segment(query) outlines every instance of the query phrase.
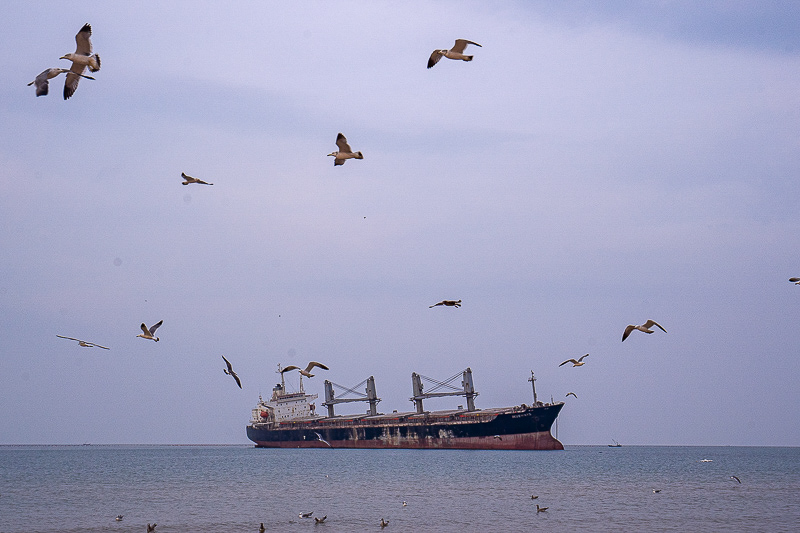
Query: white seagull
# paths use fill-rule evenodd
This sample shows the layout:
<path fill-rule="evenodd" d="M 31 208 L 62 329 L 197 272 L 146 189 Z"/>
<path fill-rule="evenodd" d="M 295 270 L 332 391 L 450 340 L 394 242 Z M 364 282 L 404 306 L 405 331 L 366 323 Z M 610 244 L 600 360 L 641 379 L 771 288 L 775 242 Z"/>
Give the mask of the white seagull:
<path fill-rule="evenodd" d="M 72 340 L 78 342 L 79 345 L 83 347 L 96 347 L 108 350 L 110 348 L 96 344 L 91 342 L 85 341 L 79 339 L 58 335 L 56 336 L 63 339 Z"/>
<path fill-rule="evenodd" d="M 182 172 L 181 175 L 184 180 L 186 180 L 182 182 L 182 185 L 189 185 L 190 183 L 194 183 L 206 185 L 213 185 L 213 183 L 211 183 L 189 176 Z"/>
<path fill-rule="evenodd" d="M 58 68 L 48 68 L 42 72 L 31 82 L 26 85 L 30 86 L 35 84 L 37 97 L 47 95 L 49 91 L 49 80 L 56 77 L 62 73 L 69 73 L 70 69 Z M 82 77 L 94 80 L 95 78 L 81 74 L 79 75 Z"/>
<path fill-rule="evenodd" d="M 651 335 L 654 331 L 649 328 L 655 326 L 657 327 L 666 333 L 666 330 L 659 324 L 652 320 L 647 320 L 644 324 L 640 325 L 628 325 L 624 331 L 622 338 L 622 342 L 628 337 L 633 330 L 638 330 Z"/>
<path fill-rule="evenodd" d="M 137 335 L 137 337 L 153 340 L 157 342 L 159 341 L 159 337 L 154 337 L 155 332 L 162 324 L 164 320 L 160 320 L 160 321 L 152 326 L 148 329 L 143 322 L 140 327 L 144 333 Z"/>
<path fill-rule="evenodd" d="M 314 432 L 317 437 L 317 440 L 325 444 L 329 447 L 332 448 L 332 445 L 326 440 L 321 436 L 321 434 L 315 431 L 316 432 Z"/>
<path fill-rule="evenodd" d="M 223 372 L 227 375 L 231 375 L 235 380 L 240 389 L 242 388 L 241 382 L 240 379 L 237 374 L 233 371 L 231 363 L 226 359 L 224 355 L 222 357 L 225 362 L 227 366 L 227 369 L 223 369 Z"/>
<path fill-rule="evenodd" d="M 295 369 L 299 370 L 300 374 L 304 376 L 310 378 L 315 376 L 309 372 L 316 366 L 325 370 L 329 370 L 328 367 L 320 363 L 313 361 L 311 361 L 304 370 L 294 365 L 287 366 L 287 367 L 281 370 L 281 373 Z"/>
<path fill-rule="evenodd" d="M 346 138 L 342 133 L 338 133 L 336 143 L 339 149 L 338 151 L 329 154 L 327 155 L 335 157 L 334 166 L 343 165 L 346 159 L 354 158 L 355 159 L 363 159 L 363 155 L 360 151 L 354 153 L 348 143 Z"/>
<path fill-rule="evenodd" d="M 482 46 L 477 43 L 463 39 L 457 39 L 454 45 L 450 50 L 438 49 L 433 51 L 428 61 L 427 68 L 429 69 L 439 62 L 442 57 L 447 57 L 448 59 L 468 61 L 472 61 L 473 57 L 472 55 L 464 55 L 463 53 L 467 45 L 471 44 L 480 47 Z"/>
<path fill-rule="evenodd" d="M 590 355 L 588 353 L 576 360 L 574 359 L 569 359 L 561 363 L 559 366 L 562 366 L 568 363 L 573 363 L 573 367 L 583 366 L 585 364 L 582 360 Z"/>
<path fill-rule="evenodd" d="M 302 512 L 299 514 L 299 518 L 309 518 L 313 515 L 313 511 L 311 512 Z"/>
<path fill-rule="evenodd" d="M 76 35 L 76 52 L 66 54 L 60 58 L 72 61 L 72 65 L 70 71 L 67 75 L 63 95 L 65 100 L 71 97 L 77 89 L 80 78 L 87 67 L 92 72 L 96 72 L 100 70 L 100 58 L 98 54 L 92 54 L 91 34 L 92 30 L 90 24 L 86 23 Z"/>

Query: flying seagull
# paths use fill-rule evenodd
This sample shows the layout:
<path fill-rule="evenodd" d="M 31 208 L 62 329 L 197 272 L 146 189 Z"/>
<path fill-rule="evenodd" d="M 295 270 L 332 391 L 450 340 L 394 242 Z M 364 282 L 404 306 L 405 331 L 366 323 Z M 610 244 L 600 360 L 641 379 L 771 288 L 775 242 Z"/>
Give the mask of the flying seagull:
<path fill-rule="evenodd" d="M 642 325 L 628 325 L 624 331 L 622 338 L 622 342 L 628 337 L 633 330 L 637 330 L 641 331 L 645 333 L 652 334 L 654 331 L 650 329 L 653 325 L 657 327 L 666 333 L 666 330 L 659 324 L 652 320 L 648 320 Z"/>
<path fill-rule="evenodd" d="M 90 38 L 92 31 L 90 24 L 86 23 L 76 35 L 75 39 L 77 45 L 76 52 L 66 54 L 60 58 L 72 61 L 72 65 L 66 79 L 63 96 L 65 100 L 69 99 L 77 89 L 80 78 L 87 67 L 92 72 L 96 72 L 100 70 L 100 58 L 98 54 L 92 54 L 92 46 Z"/>
<path fill-rule="evenodd" d="M 225 362 L 227 366 L 227 369 L 223 369 L 223 372 L 227 375 L 231 375 L 234 379 L 241 390 L 242 387 L 240 379 L 237 374 L 233 371 L 231 363 L 223 356 L 222 357 Z"/>
<path fill-rule="evenodd" d="M 326 440 L 321 436 L 321 434 L 315 431 L 316 432 L 314 432 L 317 437 L 317 440 L 325 444 L 329 447 L 332 448 L 332 445 Z"/>
<path fill-rule="evenodd" d="M 155 332 L 162 324 L 164 320 L 160 320 L 160 321 L 152 326 L 148 329 L 144 322 L 140 326 L 143 332 L 143 333 L 136 336 L 141 338 L 153 340 L 157 342 L 159 341 L 159 337 L 154 337 Z"/>
<path fill-rule="evenodd" d="M 444 300 L 440 302 L 430 306 L 428 307 L 431 308 L 438 306 L 450 306 L 458 308 L 462 306 L 461 305 L 462 300 L 458 299 L 460 300 L 455 301 L 451 300 Z"/>
<path fill-rule="evenodd" d="M 49 80 L 56 77 L 62 73 L 69 73 L 70 69 L 58 68 L 48 68 L 42 72 L 31 82 L 26 85 L 30 86 L 35 84 L 36 88 L 36 97 L 48 95 L 49 90 Z M 78 74 L 82 77 L 94 80 L 95 78 L 81 74 Z"/>
<path fill-rule="evenodd" d="M 573 359 L 569 359 L 561 363 L 559 366 L 562 366 L 568 363 L 573 363 L 573 367 L 583 366 L 585 364 L 582 360 L 590 355 L 588 353 L 583 356 L 582 356 L 577 360 Z"/>
<path fill-rule="evenodd" d="M 795 283 L 796 285 L 800 285 L 800 278 L 796 277 L 791 277 L 793 278 L 789 278 L 789 281 Z M 37 95 L 38 97 L 38 93 L 37 91 Z M 46 95 L 46 90 L 45 93 Z M 38 77 L 37 78 L 38 80 Z M 38 85 L 37 86 L 38 88 Z"/>
<path fill-rule="evenodd" d="M 732 475 L 731 477 L 730 475 L 730 479 L 737 481 L 740 485 L 741 483 L 740 479 L 736 476 Z"/>
<path fill-rule="evenodd" d="M 463 53 L 467 45 L 471 44 L 480 47 L 482 46 L 477 43 L 463 39 L 457 39 L 454 45 L 450 50 L 438 49 L 433 51 L 428 61 L 427 68 L 429 69 L 439 62 L 442 56 L 455 60 L 472 61 L 473 57 L 472 55 L 464 55 Z"/>
<path fill-rule="evenodd" d="M 327 519 L 327 515 L 324 515 L 322 518 L 314 517 L 315 523 L 316 524 L 323 523 Z"/>
<path fill-rule="evenodd" d="M 346 159 L 354 158 L 355 159 L 363 159 L 363 155 L 360 151 L 354 153 L 348 143 L 346 138 L 342 133 L 338 133 L 336 143 L 339 149 L 338 151 L 328 154 L 328 156 L 332 156 L 335 158 L 334 162 L 334 166 L 343 165 Z"/>
<path fill-rule="evenodd" d="M 181 175 L 184 180 L 186 180 L 182 182 L 182 185 L 188 185 L 191 183 L 195 183 L 205 185 L 213 185 L 213 183 L 210 183 L 193 177 L 189 176 L 182 172 Z"/>
<path fill-rule="evenodd" d="M 567 397 L 571 395 L 575 397 L 577 400 L 577 395 L 573 392 L 568 392 L 565 397 Z"/>
<path fill-rule="evenodd" d="M 550 508 L 548 507 L 541 507 L 537 504 L 536 503 L 537 513 L 544 512 L 545 512 Z"/>
<path fill-rule="evenodd" d="M 78 342 L 79 345 L 83 347 L 96 347 L 108 350 L 109 348 L 101 345 L 86 341 L 74 338 L 58 335 L 57 337 L 64 339 L 72 340 Z"/>
<path fill-rule="evenodd" d="M 299 370 L 300 374 L 306 377 L 310 378 L 315 376 L 309 372 L 316 366 L 325 370 L 329 370 L 328 367 L 320 363 L 313 361 L 311 361 L 304 370 L 299 367 L 292 365 L 288 366 L 281 370 L 281 373 L 295 369 Z"/>

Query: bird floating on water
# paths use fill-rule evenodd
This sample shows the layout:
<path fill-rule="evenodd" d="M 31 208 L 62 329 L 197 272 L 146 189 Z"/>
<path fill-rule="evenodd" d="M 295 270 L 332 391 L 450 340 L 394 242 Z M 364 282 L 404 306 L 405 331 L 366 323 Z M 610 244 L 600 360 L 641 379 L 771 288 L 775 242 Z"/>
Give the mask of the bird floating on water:
<path fill-rule="evenodd" d="M 701 459 L 703 460 L 699 460 L 699 462 L 707 463 L 708 462 L 713 462 L 713 460 L 709 459 Z"/>
<path fill-rule="evenodd" d="M 431 308 L 438 306 L 447 306 L 459 308 L 461 305 L 462 300 L 458 299 L 460 300 L 444 300 L 440 302 L 430 306 L 428 307 Z"/>
<path fill-rule="evenodd" d="M 655 494 L 656 493 L 660 493 L 661 491 L 661 489 L 654 489 L 651 491 Z"/>
<path fill-rule="evenodd" d="M 328 154 L 328 156 L 332 156 L 335 158 L 334 162 L 334 166 L 343 165 L 347 159 L 363 159 L 363 155 L 360 151 L 354 153 L 349 145 L 345 136 L 340 132 L 337 136 L 336 143 L 339 149 L 338 151 Z"/>
<path fill-rule="evenodd" d="M 265 533 L 266 530 L 263 523 L 261 523 L 260 522 L 259 533 Z"/>
<path fill-rule="evenodd" d="M 315 524 L 319 524 L 325 522 L 326 518 L 327 520 L 327 515 L 325 515 L 321 518 L 315 517 L 314 516 Z"/>
<path fill-rule="evenodd" d="M 58 335 L 56 335 L 57 337 L 78 342 L 79 346 L 86 347 L 96 347 L 104 349 L 109 350 L 110 348 L 96 344 L 91 342 L 85 341 L 79 339 Z"/>
<path fill-rule="evenodd" d="M 403 507 L 406 507 L 407 505 L 407 501 L 403 501 L 402 504 Z"/>
<path fill-rule="evenodd" d="M 464 39 L 456 39 L 454 45 L 450 50 L 438 49 L 433 51 L 427 63 L 427 68 L 429 69 L 436 65 L 442 57 L 455 60 L 472 61 L 473 57 L 472 55 L 467 56 L 463 54 L 466 47 L 469 44 L 481 47 L 480 44 Z"/>
<path fill-rule="evenodd" d="M 329 370 L 328 367 L 318 362 L 311 361 L 304 370 L 297 366 L 293 365 L 288 366 L 284 368 L 279 372 L 283 373 L 287 371 L 298 369 L 301 375 L 310 378 L 315 376 L 309 372 L 315 367 L 315 366 L 325 370 Z"/>
<path fill-rule="evenodd" d="M 123 515 L 120 514 L 115 517 L 115 521 L 122 521 L 123 519 Z"/>
<path fill-rule="evenodd" d="M 652 334 L 654 331 L 650 329 L 653 325 L 657 327 L 666 333 L 666 330 L 659 324 L 652 320 L 647 320 L 644 324 L 640 325 L 628 325 L 625 329 L 622 338 L 623 342 L 630 334 L 633 330 L 637 330 L 641 331 L 645 333 Z"/>
<path fill-rule="evenodd" d="M 550 508 L 548 507 L 541 507 L 537 504 L 536 503 L 537 513 L 544 512 L 545 512 Z"/>
<path fill-rule="evenodd" d="M 86 23 L 76 35 L 76 52 L 66 54 L 60 58 L 72 61 L 72 65 L 66 79 L 63 96 L 65 100 L 69 99 L 77 89 L 80 78 L 87 67 L 92 72 L 96 72 L 100 70 L 100 58 L 98 54 L 92 54 L 92 49 L 91 36 L 92 30 L 90 24 Z"/>
<path fill-rule="evenodd" d="M 143 332 L 143 333 L 136 336 L 141 338 L 153 340 L 157 342 L 159 341 L 159 338 L 154 336 L 155 332 L 162 324 L 164 320 L 160 320 L 160 321 L 152 326 L 148 329 L 144 322 L 140 326 Z"/>
<path fill-rule="evenodd" d="M 154 532 L 157 525 L 158 524 L 154 523 L 152 525 L 148 523 L 147 526 L 147 533 L 152 533 Z"/>
<path fill-rule="evenodd" d="M 72 72 L 68 69 L 60 68 L 48 68 L 42 72 L 31 82 L 26 85 L 30 86 L 35 84 L 37 97 L 47 95 L 49 91 L 49 80 L 56 77 L 62 73 L 67 73 Z M 78 74 L 82 77 L 93 80 L 96 78 L 80 74 Z"/>
<path fill-rule="evenodd" d="M 736 476 L 732 475 L 731 477 L 730 475 L 730 479 L 737 481 L 740 485 L 741 483 L 740 479 Z"/>
<path fill-rule="evenodd" d="M 389 521 L 384 519 L 385 518 L 381 518 L 380 525 L 380 526 L 382 529 L 389 525 Z"/>
<path fill-rule="evenodd" d="M 313 515 L 313 511 L 311 512 L 301 512 L 299 515 L 300 518 L 309 518 Z"/>
<path fill-rule="evenodd" d="M 567 397 L 571 395 L 575 397 L 577 400 L 577 395 L 573 392 L 568 392 L 565 397 Z"/>
<path fill-rule="evenodd" d="M 186 180 L 182 182 L 182 185 L 188 185 L 192 183 L 200 184 L 205 185 L 213 185 L 213 183 L 210 183 L 193 177 L 189 176 L 182 172 L 181 175 L 184 180 Z"/>
<path fill-rule="evenodd" d="M 531 499 L 533 500 L 538 499 L 538 495 L 531 495 Z"/>
<path fill-rule="evenodd" d="M 240 389 L 242 388 L 240 379 L 237 374 L 233 371 L 231 363 L 226 359 L 224 355 L 222 357 L 225 362 L 227 366 L 227 369 L 223 369 L 224 373 L 233 377 Z"/>
<path fill-rule="evenodd" d="M 576 360 L 574 359 L 569 359 L 563 362 L 559 365 L 559 367 L 564 365 L 568 363 L 573 363 L 573 367 L 583 366 L 585 364 L 582 360 L 590 355 L 588 353 Z"/>

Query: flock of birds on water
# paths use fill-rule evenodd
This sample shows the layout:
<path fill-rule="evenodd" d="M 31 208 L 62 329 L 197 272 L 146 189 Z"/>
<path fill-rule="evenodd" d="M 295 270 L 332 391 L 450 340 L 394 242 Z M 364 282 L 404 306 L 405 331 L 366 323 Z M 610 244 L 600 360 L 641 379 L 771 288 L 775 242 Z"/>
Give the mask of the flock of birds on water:
<path fill-rule="evenodd" d="M 46 96 L 49 91 L 49 81 L 63 73 L 67 74 L 62 95 L 65 101 L 75 94 L 81 78 L 96 80 L 85 73 L 87 69 L 92 73 L 99 72 L 101 65 L 100 56 L 93 52 L 91 40 L 92 29 L 90 24 L 86 23 L 75 36 L 76 48 L 75 53 L 67 53 L 59 58 L 72 62 L 71 68 L 49 68 L 43 71 L 27 85 L 35 85 L 36 96 Z M 442 57 L 453 60 L 472 61 L 473 56 L 463 54 L 468 45 L 482 47 L 477 43 L 463 39 L 457 39 L 451 49 L 438 49 L 433 51 L 427 63 L 428 70 L 436 65 Z M 334 158 L 334 166 L 341 166 L 349 159 L 365 159 L 361 151 L 354 152 L 343 133 L 338 133 L 335 142 L 338 150 L 327 155 Z M 666 333 L 666 329 L 656 322 L 649 319 L 642 325 L 628 325 L 624 330 L 622 337 L 623 343 L 634 330 L 652 335 L 654 326 Z M 328 370 L 324 364 L 312 361 L 304 369 L 291 364 L 279 371 L 282 373 L 297 369 L 300 375 L 310 378 L 314 376 L 311 372 L 315 367 Z M 141 332 L 137 337 L 158 342 L 160 338 L 154 335 L 163 323 L 162 319 L 148 328 L 144 322 L 140 326 Z M 77 342 L 79 346 L 90 348 L 95 347 L 108 350 L 111 348 L 96 343 L 72 337 L 56 335 L 60 338 Z M 225 366 L 222 371 L 233 378 L 241 390 L 242 384 L 230 361 L 223 355 Z M 214 185 L 212 183 L 181 173 L 182 185 Z M 572 358 L 562 362 L 559 367 L 571 363 L 573 367 L 580 367 L 586 364 L 588 353 L 577 359 Z M 462 304 L 462 300 L 442 300 L 428 308 L 441 306 L 459 308 Z M 536 514 L 548 512 L 549 507 L 544 507 L 536 503 Z M 328 519 L 326 515 L 322 517 L 314 517 L 314 524 L 322 524 Z M 147 533 L 154 533 L 158 524 L 147 523 Z M 390 525 L 388 520 L 382 517 L 378 525 L 382 529 Z M 300 513 L 299 518 L 312 518 L 313 512 Z M 790 282 L 800 285 L 800 277 L 791 277 Z M 258 532 L 263 533 L 267 530 L 262 522 Z M 729 477 L 741 485 L 741 480 L 736 476 Z M 578 397 L 574 392 L 568 392 L 566 396 Z M 114 520 L 123 521 L 123 515 L 118 515 Z M 316 434 L 319 440 L 327 444 L 320 434 Z M 662 489 L 653 489 L 652 493 L 660 493 Z M 531 499 L 535 501 L 539 497 L 532 494 Z M 706 459 L 700 462 L 712 462 Z M 403 501 L 403 508 L 408 503 Z"/>

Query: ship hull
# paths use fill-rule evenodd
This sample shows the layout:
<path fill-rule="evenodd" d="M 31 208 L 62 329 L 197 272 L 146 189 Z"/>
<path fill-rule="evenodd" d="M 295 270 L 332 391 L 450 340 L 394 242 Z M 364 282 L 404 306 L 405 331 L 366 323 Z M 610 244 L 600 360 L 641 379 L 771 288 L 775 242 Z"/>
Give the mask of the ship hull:
<path fill-rule="evenodd" d="M 400 416 L 394 418 L 390 415 L 357 419 L 323 418 L 283 423 L 270 427 L 247 426 L 247 437 L 259 447 L 284 448 L 310 448 L 314 447 L 392 449 L 496 449 L 519 450 L 563 450 L 563 444 L 553 437 L 550 430 L 563 405 L 559 404 L 504 410 L 493 413 L 478 412 L 441 415 L 434 413 L 422 415 Z"/>

